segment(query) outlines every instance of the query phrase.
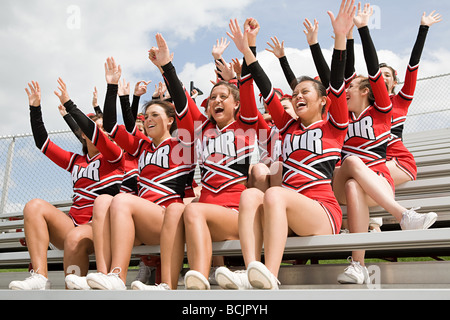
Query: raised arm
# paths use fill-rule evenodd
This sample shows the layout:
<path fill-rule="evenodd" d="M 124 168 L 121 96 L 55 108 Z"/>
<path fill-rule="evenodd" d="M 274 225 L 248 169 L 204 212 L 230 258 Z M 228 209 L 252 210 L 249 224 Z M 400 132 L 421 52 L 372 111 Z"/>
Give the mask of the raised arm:
<path fill-rule="evenodd" d="M 305 33 L 307 41 L 309 45 L 313 60 L 317 70 L 320 80 L 327 90 L 329 86 L 330 73 L 330 69 L 323 55 L 322 50 L 318 41 L 318 33 L 319 25 L 318 21 L 314 18 L 314 25 L 306 18 L 303 24 L 305 27 L 304 33 Z"/>
<path fill-rule="evenodd" d="M 187 135 L 183 135 L 185 143 L 192 143 L 194 138 L 194 120 L 192 116 L 192 112 L 188 109 L 194 108 L 198 108 L 188 92 L 183 86 L 177 75 L 175 68 L 172 62 L 173 55 L 171 55 L 167 44 L 162 35 L 158 33 L 156 36 L 157 47 L 152 48 L 149 53 L 149 58 L 153 63 L 161 68 L 164 77 L 174 103 L 176 111 L 178 128 L 182 128 L 188 132 L 191 138 L 190 142 L 186 140 Z"/>
<path fill-rule="evenodd" d="M 290 86 L 292 90 L 295 88 L 296 82 L 296 77 L 294 73 L 291 68 L 287 58 L 285 54 L 284 45 L 284 41 L 280 42 L 276 36 L 272 37 L 271 36 L 272 44 L 268 41 L 267 43 L 271 49 L 266 48 L 266 51 L 268 51 L 272 53 L 278 58 L 284 74 L 289 86 Z"/>
<path fill-rule="evenodd" d="M 55 95 L 57 95 L 60 100 L 61 104 L 63 104 L 69 114 L 72 116 L 88 139 L 92 142 L 107 160 L 114 163 L 121 160 L 123 153 L 119 146 L 112 142 L 102 130 L 88 117 L 80 110 L 70 98 L 68 92 L 67 87 L 63 80 L 59 77 L 58 81 L 59 87 L 58 86 L 59 92 L 55 90 Z"/>
<path fill-rule="evenodd" d="M 441 15 L 433 11 L 428 15 L 424 12 L 421 18 L 421 22 L 415 43 L 412 50 L 408 66 L 404 83 L 402 88 L 399 94 L 407 100 L 411 100 L 413 95 L 415 91 L 418 72 L 418 68 L 429 29 L 432 25 L 441 21 L 442 20 Z"/>
<path fill-rule="evenodd" d="M 330 113 L 330 120 L 333 125 L 339 129 L 343 130 L 347 128 L 348 122 L 348 112 L 345 91 L 344 73 L 346 61 L 346 36 L 353 24 L 353 18 L 355 11 L 354 0 L 350 1 L 343 0 L 338 14 L 335 18 L 334 15 L 330 10 L 328 13 L 330 17 L 333 28 L 335 42 L 331 65 L 330 86 L 331 91 L 329 95 L 332 102 L 331 104 Z"/>
<path fill-rule="evenodd" d="M 373 14 L 373 8 L 367 3 L 362 10 L 361 5 L 359 2 L 358 7 L 358 13 L 354 20 L 355 25 L 358 29 L 361 39 L 363 48 L 364 56 L 366 63 L 370 81 L 375 100 L 375 107 L 380 111 L 386 113 L 392 111 L 392 104 L 384 80 L 383 76 L 380 70 L 378 58 L 376 50 L 372 40 L 368 26 L 369 17 Z"/>
<path fill-rule="evenodd" d="M 25 90 L 28 96 L 30 115 L 30 121 L 33 135 L 36 147 L 57 165 L 66 170 L 70 171 L 73 161 L 77 155 L 62 149 L 50 141 L 43 121 L 41 107 L 41 91 L 39 83 L 35 81 L 32 81 Z"/>

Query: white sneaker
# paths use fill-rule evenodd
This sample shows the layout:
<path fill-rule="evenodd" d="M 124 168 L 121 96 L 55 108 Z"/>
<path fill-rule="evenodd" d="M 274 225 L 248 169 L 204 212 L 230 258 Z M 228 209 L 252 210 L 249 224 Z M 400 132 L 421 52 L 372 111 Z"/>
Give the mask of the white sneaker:
<path fill-rule="evenodd" d="M 233 272 L 225 267 L 221 267 L 216 270 L 215 277 L 217 281 L 221 288 L 226 289 L 240 290 L 244 290 L 253 289 L 248 279 L 247 272 L 246 270 L 238 270 Z"/>
<path fill-rule="evenodd" d="M 253 288 L 260 289 L 275 290 L 279 290 L 278 286 L 280 283 L 276 277 L 270 272 L 264 264 L 258 261 L 254 261 L 248 264 L 247 270 L 248 280 Z"/>
<path fill-rule="evenodd" d="M 45 277 L 44 276 L 39 274 L 33 270 L 30 271 L 31 276 L 22 281 L 12 281 L 9 285 L 9 289 L 16 290 L 46 290 L 50 289 L 51 285 L 50 281 Z"/>
<path fill-rule="evenodd" d="M 402 215 L 402 219 L 400 223 L 402 230 L 428 229 L 437 219 L 437 215 L 435 212 L 431 212 L 424 214 L 417 213 L 415 210 L 421 209 L 418 207 L 414 208 L 405 211 Z"/>
<path fill-rule="evenodd" d="M 65 281 L 66 285 L 69 290 L 89 290 L 91 289 L 87 282 L 86 277 L 78 276 L 74 274 L 70 274 L 65 277 Z"/>
<path fill-rule="evenodd" d="M 369 275 L 368 270 L 365 266 L 361 266 L 359 261 L 355 261 L 350 257 L 349 256 L 350 262 L 350 266 L 347 267 L 344 271 L 344 273 L 339 274 L 337 278 L 337 281 L 342 284 L 365 284 L 369 283 Z"/>
<path fill-rule="evenodd" d="M 162 283 L 154 285 L 147 285 L 143 283 L 140 281 L 136 280 L 131 283 L 131 289 L 134 290 L 145 290 L 149 291 L 166 290 L 171 290 L 169 286 L 165 283 Z"/>
<path fill-rule="evenodd" d="M 92 289 L 107 290 L 126 290 L 126 286 L 122 280 L 119 277 L 121 270 L 120 268 L 116 267 L 109 273 L 107 275 L 99 272 L 97 273 L 87 274 L 86 279 L 88 284 Z M 117 268 L 118 272 L 114 272 Z"/>
<path fill-rule="evenodd" d="M 186 289 L 197 290 L 210 290 L 210 284 L 209 282 L 204 275 L 197 271 L 193 270 L 189 270 L 185 275 L 184 281 Z"/>

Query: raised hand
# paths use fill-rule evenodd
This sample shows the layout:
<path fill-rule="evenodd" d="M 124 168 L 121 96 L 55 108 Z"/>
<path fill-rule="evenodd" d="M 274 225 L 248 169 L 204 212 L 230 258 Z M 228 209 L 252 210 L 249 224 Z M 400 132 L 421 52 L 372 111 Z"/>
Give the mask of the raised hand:
<path fill-rule="evenodd" d="M 216 74 L 220 75 L 225 81 L 228 81 L 234 78 L 236 75 L 233 68 L 233 65 L 225 62 L 222 62 L 222 60 L 216 60 L 216 65 L 217 69 L 215 70 Z"/>
<path fill-rule="evenodd" d="M 149 51 L 149 59 L 159 68 L 167 64 L 172 61 L 173 57 L 173 53 L 171 55 L 167 44 L 165 40 L 161 34 L 157 33 L 155 37 L 157 43 L 157 47 L 152 47 Z"/>
<path fill-rule="evenodd" d="M 151 83 L 151 79 L 150 81 L 146 81 L 142 80 L 138 82 L 137 82 L 135 86 L 134 95 L 137 96 L 141 96 L 147 92 L 147 85 Z"/>
<path fill-rule="evenodd" d="M 120 65 L 117 65 L 113 57 L 109 57 L 105 63 L 105 74 L 106 82 L 109 84 L 118 84 L 121 76 L 122 70 Z"/>
<path fill-rule="evenodd" d="M 423 14 L 421 20 L 421 25 L 430 26 L 443 20 L 440 14 L 439 13 L 435 13 L 435 10 L 434 10 L 427 16 L 425 12 Z"/>
<path fill-rule="evenodd" d="M 266 48 L 266 51 L 273 53 L 277 58 L 280 58 L 285 56 L 284 45 L 284 41 L 280 42 L 276 36 L 275 37 L 271 37 L 271 39 L 273 43 L 273 45 L 269 42 L 266 43 L 272 48 L 270 49 Z"/>
<path fill-rule="evenodd" d="M 232 39 L 236 46 L 238 50 L 242 53 L 244 53 L 247 48 L 249 47 L 248 42 L 248 30 L 245 30 L 243 34 L 237 20 L 237 19 L 234 20 L 230 20 L 229 27 L 231 32 L 227 32 L 227 35 Z"/>
<path fill-rule="evenodd" d="M 223 54 L 225 50 L 229 45 L 230 43 L 227 39 L 222 37 L 219 43 L 219 39 L 217 39 L 216 43 L 213 47 L 212 52 L 212 54 L 215 60 L 217 60 L 221 59 Z"/>
<path fill-rule="evenodd" d="M 94 88 L 93 97 L 92 104 L 94 108 L 98 106 L 98 92 L 96 86 Z"/>
<path fill-rule="evenodd" d="M 342 50 L 346 50 L 346 37 L 348 33 L 353 26 L 353 22 L 356 9 L 354 5 L 354 0 L 342 0 L 339 12 L 336 18 L 331 11 L 328 11 L 328 15 L 330 16 L 331 22 L 335 36 L 335 49 Z"/>
<path fill-rule="evenodd" d="M 306 35 L 307 41 L 310 46 L 318 43 L 318 33 L 319 25 L 318 21 L 314 18 L 314 24 L 313 24 L 306 18 L 303 24 L 307 30 L 303 30 L 304 34 Z"/>
<path fill-rule="evenodd" d="M 248 31 L 248 45 L 251 46 L 256 46 L 256 39 L 258 34 L 260 30 L 260 26 L 257 20 L 253 18 L 247 18 L 245 22 L 244 23 L 244 30 Z"/>
<path fill-rule="evenodd" d="M 58 78 L 57 83 L 58 81 L 58 88 L 60 91 L 61 92 L 55 91 L 54 92 L 55 94 L 59 99 L 62 105 L 63 105 L 70 100 L 66 84 L 64 82 L 61 78 Z"/>
<path fill-rule="evenodd" d="M 369 20 L 373 13 L 373 9 L 368 2 L 365 4 L 363 9 L 361 8 L 361 4 L 359 1 L 358 5 L 358 9 L 357 14 L 354 18 L 353 20 L 355 25 L 358 29 L 364 27 L 368 25 Z"/>
<path fill-rule="evenodd" d="M 118 95 L 121 96 L 129 96 L 130 92 L 130 83 L 125 81 L 125 79 L 122 79 L 122 82 L 118 84 Z"/>
<path fill-rule="evenodd" d="M 59 113 L 60 111 L 61 116 L 63 116 L 63 117 L 68 114 L 68 113 L 63 105 L 60 104 L 58 107 Z"/>
<path fill-rule="evenodd" d="M 28 83 L 29 88 L 25 88 L 25 90 L 28 96 L 29 104 L 30 106 L 35 107 L 39 107 L 41 103 L 41 92 L 40 87 L 38 82 L 34 81 L 30 82 L 32 83 Z"/>

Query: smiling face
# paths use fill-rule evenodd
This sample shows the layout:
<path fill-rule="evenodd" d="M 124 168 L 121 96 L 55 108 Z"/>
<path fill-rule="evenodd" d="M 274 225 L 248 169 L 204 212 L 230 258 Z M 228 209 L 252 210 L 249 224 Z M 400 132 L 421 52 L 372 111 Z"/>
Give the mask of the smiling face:
<path fill-rule="evenodd" d="M 397 80 L 392 68 L 385 66 L 387 67 L 381 67 L 380 69 L 387 87 L 388 89 L 389 94 L 392 94 L 394 91 L 395 86 L 397 85 Z"/>
<path fill-rule="evenodd" d="M 319 93 L 316 82 L 310 80 L 306 80 L 300 82 L 295 88 L 292 95 L 292 105 L 295 113 L 300 119 L 303 124 L 307 126 L 313 123 L 322 119 L 322 111 L 327 101 L 326 97 Z"/>
<path fill-rule="evenodd" d="M 357 114 L 361 113 L 362 111 L 370 105 L 370 99 L 371 95 L 370 84 L 367 79 L 359 76 L 352 80 L 350 84 L 346 90 L 346 94 L 348 110 Z"/>
<path fill-rule="evenodd" d="M 161 105 L 157 104 L 152 104 L 146 108 L 145 115 L 144 128 L 148 136 L 153 140 L 157 142 L 163 140 L 167 137 L 170 137 L 170 129 L 175 119 L 168 116 L 165 110 Z"/>
<path fill-rule="evenodd" d="M 208 107 L 210 115 L 214 119 L 220 129 L 224 127 L 235 120 L 235 112 L 239 106 L 239 101 L 228 86 L 223 84 L 219 84 L 212 89 L 209 99 L 208 103 Z"/>

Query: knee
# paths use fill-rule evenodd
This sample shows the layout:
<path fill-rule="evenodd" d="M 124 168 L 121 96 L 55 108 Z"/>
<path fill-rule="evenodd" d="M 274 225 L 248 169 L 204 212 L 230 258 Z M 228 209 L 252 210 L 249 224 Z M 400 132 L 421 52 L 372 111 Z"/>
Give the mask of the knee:
<path fill-rule="evenodd" d="M 183 212 L 183 220 L 186 226 L 187 225 L 192 225 L 197 223 L 202 217 L 202 216 L 201 212 L 196 204 L 197 203 L 193 203 L 186 205 L 186 206 Z"/>
<path fill-rule="evenodd" d="M 342 167 L 345 167 L 350 169 L 351 170 L 355 171 L 367 166 L 365 164 L 359 157 L 355 156 L 350 156 L 346 158 L 342 164 Z"/>
<path fill-rule="evenodd" d="M 113 199 L 113 197 L 109 195 L 101 195 L 96 198 L 94 202 L 93 213 L 93 220 L 105 219 L 104 218 L 108 211 L 110 206 Z"/>
<path fill-rule="evenodd" d="M 264 193 L 260 190 L 256 188 L 250 188 L 245 190 L 241 193 L 239 207 L 240 205 L 240 212 L 245 209 L 257 207 L 257 206 L 262 205 L 263 201 Z"/>
<path fill-rule="evenodd" d="M 264 196 L 263 201 L 265 206 L 267 205 L 271 205 L 277 203 L 282 203 L 280 202 L 284 199 L 283 198 L 281 194 L 283 189 L 282 187 L 270 187 L 264 194 Z"/>
<path fill-rule="evenodd" d="M 109 208 L 110 210 L 110 215 L 113 216 L 119 214 L 123 214 L 128 210 L 123 210 L 129 207 L 131 201 L 133 196 L 129 194 L 124 193 L 120 193 L 112 198 L 110 204 Z"/>
<path fill-rule="evenodd" d="M 181 220 L 186 206 L 184 204 L 178 203 L 174 203 L 170 205 L 169 205 L 165 211 L 164 216 L 164 225 L 174 225 L 178 224 L 180 220 Z"/>
<path fill-rule="evenodd" d="M 344 190 L 345 188 L 345 194 L 347 199 L 350 198 L 354 198 L 361 190 L 361 188 L 358 182 L 354 179 L 348 179 L 345 183 Z"/>
<path fill-rule="evenodd" d="M 43 212 L 42 209 L 46 201 L 45 201 L 41 199 L 33 199 L 26 203 L 26 204 L 23 210 L 24 219 L 28 219 L 27 220 L 31 218 L 40 216 Z"/>
<path fill-rule="evenodd" d="M 71 253 L 84 252 L 88 252 L 90 247 L 92 243 L 92 239 L 88 238 L 84 233 L 80 232 L 78 228 L 75 228 L 69 232 L 64 240 L 64 251 L 69 254 Z"/>

